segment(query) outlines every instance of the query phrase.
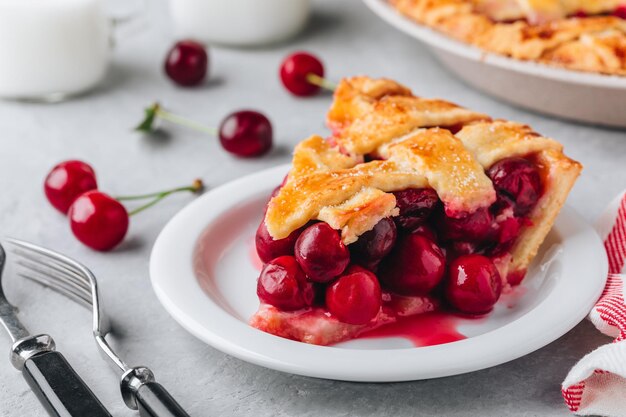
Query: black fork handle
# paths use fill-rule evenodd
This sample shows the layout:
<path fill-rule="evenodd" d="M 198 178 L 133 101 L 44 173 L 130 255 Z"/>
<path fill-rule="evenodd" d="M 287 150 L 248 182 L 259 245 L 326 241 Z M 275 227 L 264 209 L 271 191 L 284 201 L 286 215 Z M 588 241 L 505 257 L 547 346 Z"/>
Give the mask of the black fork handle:
<path fill-rule="evenodd" d="M 26 360 L 22 372 L 26 381 L 51 417 L 111 417 L 111 415 L 67 361 L 62 354 L 56 351 L 49 351 L 34 355 Z"/>
<path fill-rule="evenodd" d="M 190 417 L 187 413 L 177 402 L 161 384 L 152 381 L 144 383 L 138 388 L 135 396 L 141 417 Z"/>

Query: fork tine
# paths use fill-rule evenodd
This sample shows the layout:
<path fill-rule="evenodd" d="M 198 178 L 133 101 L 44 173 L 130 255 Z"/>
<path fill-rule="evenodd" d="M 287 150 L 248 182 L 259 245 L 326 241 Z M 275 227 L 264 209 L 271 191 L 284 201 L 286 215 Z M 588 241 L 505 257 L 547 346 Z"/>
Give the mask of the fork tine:
<path fill-rule="evenodd" d="M 13 252 L 21 258 L 16 263 L 28 272 L 17 274 L 47 287 L 87 307 L 91 307 L 93 302 L 91 282 L 88 276 L 79 269 L 65 260 L 65 258 L 55 253 L 49 253 L 44 249 L 24 242 L 12 240 L 8 240 L 17 247 Z"/>
<path fill-rule="evenodd" d="M 91 293 L 91 286 L 87 279 L 82 275 L 62 267 L 58 264 L 47 260 L 44 261 L 36 256 L 31 256 L 30 254 L 17 252 L 14 252 L 23 258 L 16 262 L 18 264 L 33 269 L 42 274 L 50 273 L 51 275 L 54 271 L 56 278 L 72 282 L 72 283 L 87 292 Z"/>
<path fill-rule="evenodd" d="M 22 276 L 37 277 L 35 281 L 55 289 L 65 295 L 68 292 L 80 297 L 91 305 L 91 292 L 80 285 L 77 285 L 75 281 L 66 279 L 67 277 L 51 269 L 42 268 L 38 265 L 23 261 L 16 262 L 21 266 L 30 272 L 30 274 L 22 273 Z"/>
<path fill-rule="evenodd" d="M 18 273 L 17 275 L 23 278 L 28 279 L 48 288 L 60 294 L 85 307 L 90 308 L 92 307 L 91 300 L 86 298 L 70 289 L 62 286 L 60 282 L 52 280 L 46 280 L 43 276 L 31 275 L 23 273 Z"/>
<path fill-rule="evenodd" d="M 54 264 L 58 269 L 62 269 L 78 277 L 85 282 L 85 286 L 89 288 L 89 279 L 78 269 L 72 265 L 57 257 L 55 257 L 47 253 L 37 250 L 37 248 L 32 248 L 24 246 L 18 246 L 20 247 L 12 252 L 22 257 L 27 258 L 32 261 L 45 265 L 50 265 L 50 263 Z"/>
<path fill-rule="evenodd" d="M 98 295 L 98 284 L 94 275 L 88 268 L 75 260 L 56 252 L 31 243 L 10 238 L 4 239 L 14 247 L 12 251 L 16 253 L 20 259 L 19 264 L 27 273 L 18 273 L 21 277 L 31 280 L 47 287 L 91 309 L 93 314 L 92 331 L 95 339 L 101 351 L 105 357 L 114 367 L 122 372 L 127 372 L 130 368 L 125 363 L 113 350 L 105 338 L 110 330 L 110 323 L 107 316 L 101 309 L 101 301 Z"/>

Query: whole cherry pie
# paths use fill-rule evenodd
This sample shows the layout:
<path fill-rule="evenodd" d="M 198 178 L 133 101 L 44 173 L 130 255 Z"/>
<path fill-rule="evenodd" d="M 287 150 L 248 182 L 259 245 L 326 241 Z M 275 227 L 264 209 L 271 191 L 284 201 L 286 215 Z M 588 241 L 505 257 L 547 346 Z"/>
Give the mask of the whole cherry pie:
<path fill-rule="evenodd" d="M 522 281 L 528 266 L 551 227 L 582 167 L 564 155 L 560 143 L 537 134 L 524 124 L 494 119 L 444 101 L 415 97 L 408 88 L 389 80 L 355 77 L 340 81 L 327 120 L 333 132 L 327 139 L 314 135 L 295 146 L 292 169 L 270 200 L 256 236 L 257 253 L 264 264 L 256 287 L 261 306 L 251 320 L 252 326 L 272 334 L 309 343 L 325 345 L 355 338 L 360 334 L 406 317 L 444 308 L 471 314 L 488 313 L 501 295 Z"/>
<path fill-rule="evenodd" d="M 388 0 L 399 12 L 421 24 L 427 25 L 452 37 L 479 47 L 485 50 L 519 59 L 537 61 L 570 69 L 616 75 L 626 75 L 626 0 Z"/>

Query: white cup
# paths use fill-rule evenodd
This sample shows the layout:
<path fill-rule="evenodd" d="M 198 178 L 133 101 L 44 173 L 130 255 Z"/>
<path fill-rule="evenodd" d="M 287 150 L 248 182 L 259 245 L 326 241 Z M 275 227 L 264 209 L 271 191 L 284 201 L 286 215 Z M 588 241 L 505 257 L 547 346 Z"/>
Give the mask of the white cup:
<path fill-rule="evenodd" d="M 277 42 L 293 36 L 302 29 L 308 18 L 310 11 L 310 0 L 170 0 L 170 8 L 177 36 L 181 38 L 191 38 L 208 43 L 214 43 L 241 46 L 249 46 L 267 44 Z"/>
<path fill-rule="evenodd" d="M 56 101 L 92 89 L 104 78 L 111 60 L 111 36 L 112 20 L 107 17 L 102 0 L 0 0 L 0 97 L 12 99 L 24 99 L 50 101 Z"/>

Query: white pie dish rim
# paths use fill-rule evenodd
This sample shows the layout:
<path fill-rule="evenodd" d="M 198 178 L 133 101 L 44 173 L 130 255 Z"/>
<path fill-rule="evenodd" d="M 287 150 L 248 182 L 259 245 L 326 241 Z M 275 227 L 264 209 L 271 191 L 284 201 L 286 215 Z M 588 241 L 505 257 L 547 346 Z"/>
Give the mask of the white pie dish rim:
<path fill-rule="evenodd" d="M 510 361 L 545 346 L 567 332 L 583 319 L 602 291 L 608 267 L 602 243 L 594 230 L 571 209 L 566 207 L 557 221 L 554 232 L 561 236 L 557 273 L 550 272 L 549 291 L 538 304 L 519 318 L 495 330 L 457 342 L 429 347 L 392 349 L 362 349 L 314 346 L 277 337 L 254 329 L 204 292 L 194 271 L 193 258 L 197 241 L 208 225 L 228 214 L 232 208 L 269 194 L 289 169 L 289 165 L 283 165 L 238 179 L 208 192 L 179 212 L 164 228 L 155 242 L 150 259 L 150 275 L 153 288 L 158 298 L 170 315 L 191 334 L 219 350 L 248 362 L 285 372 L 321 378 L 355 381 L 382 382 L 416 380 L 466 373 Z"/>

